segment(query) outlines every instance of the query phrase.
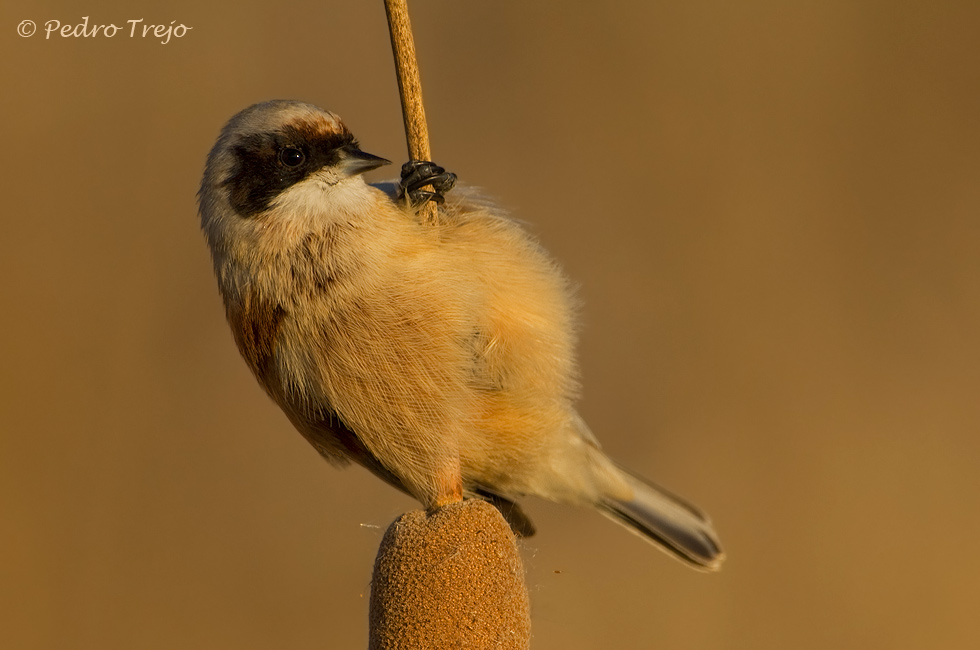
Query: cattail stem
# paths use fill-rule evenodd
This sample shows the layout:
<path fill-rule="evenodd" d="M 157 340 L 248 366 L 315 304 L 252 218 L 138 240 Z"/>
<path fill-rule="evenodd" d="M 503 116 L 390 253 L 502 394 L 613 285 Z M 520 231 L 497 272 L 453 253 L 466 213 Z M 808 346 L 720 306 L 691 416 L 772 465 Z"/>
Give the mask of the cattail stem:
<path fill-rule="evenodd" d="M 426 119 L 423 104 L 419 70 L 406 0 L 384 0 L 388 22 L 402 107 L 409 157 L 415 160 L 431 161 L 431 154 Z M 436 224 L 438 219 L 436 203 L 429 201 L 420 208 L 420 215 L 424 223 Z"/>

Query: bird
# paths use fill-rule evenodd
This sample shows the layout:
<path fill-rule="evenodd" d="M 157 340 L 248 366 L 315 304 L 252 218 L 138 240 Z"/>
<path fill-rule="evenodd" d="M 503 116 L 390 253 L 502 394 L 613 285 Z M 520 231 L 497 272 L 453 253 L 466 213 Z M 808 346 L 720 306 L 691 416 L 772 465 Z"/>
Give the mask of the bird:
<path fill-rule="evenodd" d="M 474 190 L 454 186 L 455 176 L 429 161 L 410 161 L 397 184 L 367 184 L 362 174 L 390 162 L 363 150 L 339 116 L 303 101 L 273 100 L 246 107 L 228 120 L 208 156 L 198 197 L 201 228 L 209 248 L 226 316 L 238 349 L 260 385 L 309 443 L 328 461 L 341 467 L 353 461 L 431 509 L 469 498 L 482 498 L 495 504 L 517 535 L 533 535 L 535 527 L 516 501 L 526 495 L 596 509 L 697 570 L 718 570 L 725 555 L 710 519 L 695 506 L 611 461 L 574 406 L 581 389 L 575 352 L 578 302 L 560 266 L 523 227 Z M 430 200 L 440 203 L 438 223 L 422 222 L 417 207 Z"/>

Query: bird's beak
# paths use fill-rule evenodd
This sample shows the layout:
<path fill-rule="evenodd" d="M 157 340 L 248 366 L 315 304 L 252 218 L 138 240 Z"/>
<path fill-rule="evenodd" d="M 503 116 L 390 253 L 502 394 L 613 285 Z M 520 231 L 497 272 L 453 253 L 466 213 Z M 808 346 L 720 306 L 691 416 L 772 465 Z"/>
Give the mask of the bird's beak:
<path fill-rule="evenodd" d="M 389 160 L 367 153 L 353 147 L 343 147 L 344 154 L 340 164 L 344 171 L 350 176 L 357 175 L 377 168 L 384 165 L 391 164 Z"/>

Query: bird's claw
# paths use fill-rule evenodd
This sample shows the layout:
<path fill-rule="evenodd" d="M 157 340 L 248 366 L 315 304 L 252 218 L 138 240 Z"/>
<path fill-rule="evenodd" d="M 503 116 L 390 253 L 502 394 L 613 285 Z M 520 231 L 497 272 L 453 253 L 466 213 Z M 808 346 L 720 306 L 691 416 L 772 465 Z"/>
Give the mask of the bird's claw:
<path fill-rule="evenodd" d="M 412 207 L 418 207 L 431 200 L 441 205 L 444 201 L 444 195 L 454 187 L 457 178 L 455 174 L 448 172 L 442 167 L 428 161 L 410 160 L 402 166 L 399 187 L 399 200 L 407 196 Z M 422 190 L 427 186 L 431 186 L 433 190 Z"/>

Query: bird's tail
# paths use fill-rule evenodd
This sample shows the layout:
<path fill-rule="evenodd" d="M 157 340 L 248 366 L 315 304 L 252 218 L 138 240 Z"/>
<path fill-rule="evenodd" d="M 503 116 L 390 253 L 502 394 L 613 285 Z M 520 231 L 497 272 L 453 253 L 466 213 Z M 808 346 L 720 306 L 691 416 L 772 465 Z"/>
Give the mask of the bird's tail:
<path fill-rule="evenodd" d="M 622 470 L 622 475 L 633 491 L 632 499 L 626 501 L 606 496 L 599 504 L 601 512 L 671 554 L 697 569 L 708 571 L 718 570 L 724 558 L 720 543 L 708 517 L 696 508 L 663 489 L 648 483 Z"/>

